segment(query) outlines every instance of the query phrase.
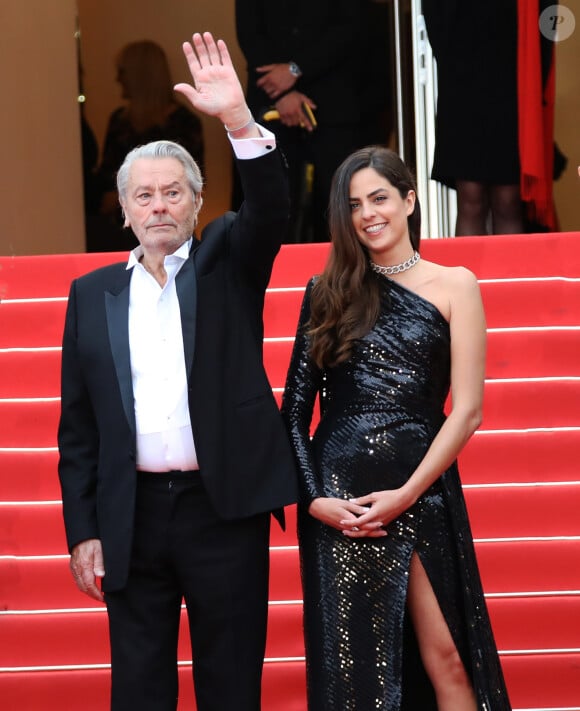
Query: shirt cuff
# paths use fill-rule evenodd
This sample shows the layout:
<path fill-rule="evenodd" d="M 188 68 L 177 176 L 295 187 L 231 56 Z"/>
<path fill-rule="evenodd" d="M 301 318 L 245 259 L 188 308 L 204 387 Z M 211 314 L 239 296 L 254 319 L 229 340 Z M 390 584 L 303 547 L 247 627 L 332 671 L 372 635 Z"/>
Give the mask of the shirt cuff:
<path fill-rule="evenodd" d="M 259 137 L 255 137 L 239 139 L 235 139 L 228 135 L 230 141 L 236 157 L 243 160 L 257 158 L 267 154 L 276 148 L 276 141 L 275 134 L 261 125 L 257 124 L 262 135 Z"/>

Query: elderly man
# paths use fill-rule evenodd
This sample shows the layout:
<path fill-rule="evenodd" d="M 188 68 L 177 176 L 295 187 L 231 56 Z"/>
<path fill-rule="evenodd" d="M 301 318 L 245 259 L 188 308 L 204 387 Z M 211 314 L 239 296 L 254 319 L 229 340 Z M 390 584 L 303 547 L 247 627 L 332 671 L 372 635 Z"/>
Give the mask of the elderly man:
<path fill-rule="evenodd" d="M 193 653 L 195 686 L 198 711 L 234 709 L 256 711 L 260 708 L 260 684 L 266 633 L 270 512 L 282 518 L 282 507 L 296 500 L 296 478 L 292 455 L 262 362 L 262 313 L 265 290 L 288 215 L 288 195 L 282 162 L 271 133 L 254 124 L 225 44 L 204 32 L 183 45 L 194 83 L 176 86 L 197 110 L 216 117 L 227 127 L 247 198 L 237 215 L 229 213 L 209 224 L 199 241 L 192 236 L 201 206 L 202 177 L 190 154 L 174 142 L 160 141 L 133 149 L 118 172 L 118 191 L 126 222 L 140 241 L 126 264 L 114 264 L 76 279 L 71 287 L 63 341 L 59 472 L 72 573 L 80 590 L 107 605 L 111 642 L 113 710 L 168 711 L 177 708 L 177 642 L 182 598 L 187 606 Z"/>

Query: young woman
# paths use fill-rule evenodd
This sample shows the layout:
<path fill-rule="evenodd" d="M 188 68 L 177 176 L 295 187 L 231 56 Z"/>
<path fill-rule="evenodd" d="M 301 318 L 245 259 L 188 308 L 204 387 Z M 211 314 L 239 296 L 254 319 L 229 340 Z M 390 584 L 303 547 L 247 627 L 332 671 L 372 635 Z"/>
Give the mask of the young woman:
<path fill-rule="evenodd" d="M 484 380 L 486 326 L 476 277 L 463 267 L 444 267 L 419 258 L 420 210 L 411 174 L 395 153 L 380 146 L 361 149 L 345 160 L 335 174 L 330 201 L 331 254 L 323 273 L 308 283 L 283 400 L 283 412 L 301 474 L 302 496 L 299 508 L 299 535 L 304 594 L 309 711 L 397 711 L 404 709 L 451 711 L 505 711 L 510 708 L 481 586 L 465 504 L 455 462 L 456 457 L 480 423 Z M 310 428 L 316 397 L 320 397 L 321 420 L 311 440 Z M 453 401 L 447 418 L 443 412 L 450 386 Z"/>

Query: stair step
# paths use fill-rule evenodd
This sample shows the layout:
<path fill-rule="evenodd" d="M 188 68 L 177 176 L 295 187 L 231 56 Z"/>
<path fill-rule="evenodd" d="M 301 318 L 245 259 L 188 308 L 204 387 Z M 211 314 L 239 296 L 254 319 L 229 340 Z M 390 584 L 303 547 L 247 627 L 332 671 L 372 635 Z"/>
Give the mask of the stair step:
<path fill-rule="evenodd" d="M 61 349 L 56 347 L 52 350 L 22 350 L 0 351 L 0 391 L 2 399 L 17 398 L 49 398 L 60 397 L 61 361 Z"/>
<path fill-rule="evenodd" d="M 41 501 L 60 500 L 61 496 L 57 473 L 58 453 L 55 449 L 44 450 L 38 449 L 29 451 L 8 450 L 0 451 L 0 497 L 4 502 L 17 501 Z"/>
<path fill-rule="evenodd" d="M 525 281 L 501 281 L 481 282 L 480 286 L 488 327 L 565 326 L 577 326 L 579 322 L 580 308 L 580 279 L 570 280 L 552 280 L 543 278 L 537 280 Z"/>
<path fill-rule="evenodd" d="M 557 377 L 569 377 L 578 373 L 578 354 L 580 350 L 580 329 L 510 332 L 491 332 L 488 337 L 488 350 L 486 370 L 486 378 L 491 379 Z M 35 398 L 58 397 L 60 393 L 60 378 L 61 352 L 57 345 L 46 349 L 30 350 L 17 349 L 0 351 L 0 392 L 3 398 Z M 286 338 L 282 341 L 266 341 L 264 345 L 264 355 L 266 370 L 273 388 L 283 388 L 290 359 L 293 343 L 292 338 Z"/>
<path fill-rule="evenodd" d="M 66 711 L 101 711 L 109 707 L 110 681 L 110 669 L 81 670 L 40 671 L 0 674 L 0 696 L 6 709 L 22 711 L 47 711 L 46 699 L 50 699 L 50 708 L 66 709 Z M 300 661 L 265 662 L 262 683 L 262 711 L 305 711 L 305 678 L 304 663 Z M 195 711 L 191 663 L 179 667 L 179 682 L 180 696 L 177 711 Z"/>
<path fill-rule="evenodd" d="M 2 644 L 0 648 L 0 668 L 83 665 L 94 665 L 110 663 L 107 614 L 103 606 L 98 609 L 57 612 L 45 612 L 38 614 L 0 615 L 2 627 Z M 302 603 L 270 606 L 266 652 L 266 658 L 291 658 L 304 656 L 304 646 L 302 632 Z M 192 657 L 187 615 L 184 609 L 181 616 L 178 650 L 178 660 L 190 661 Z"/>
<path fill-rule="evenodd" d="M 580 552 L 580 536 L 573 539 L 539 540 L 493 541 L 476 541 L 476 551 L 481 576 L 486 593 L 492 594 L 501 593 L 570 591 L 580 591 L 580 567 L 578 563 Z"/>
<path fill-rule="evenodd" d="M 110 669 L 82 670 L 38 671 L 0 674 L 0 692 L 5 708 L 21 711 L 46 711 L 46 700 L 51 699 L 51 707 L 75 711 L 101 711 L 109 705 Z M 515 709 L 534 711 L 562 709 L 576 709 L 578 705 L 578 669 L 580 665 L 580 654 L 507 655 L 501 658 L 511 702 Z M 263 711 L 305 711 L 305 674 L 303 661 L 265 662 L 263 678 Z M 179 668 L 180 699 L 177 711 L 195 711 L 196 707 L 193 698 L 193 687 L 190 664 Z"/>
<path fill-rule="evenodd" d="M 474 538 L 551 537 L 574 536 L 578 530 L 577 523 L 580 506 L 580 484 L 576 483 L 554 485 L 531 484 L 499 487 L 487 486 L 480 488 L 468 486 L 464 490 Z M 16 505 L 11 503 L 0 503 L 0 517 L 3 521 L 2 546 L 3 555 L 20 556 L 41 555 L 61 555 L 66 553 L 66 543 L 60 503 L 45 503 Z M 286 510 L 286 530 L 284 531 L 276 524 L 272 525 L 271 542 L 272 547 L 297 546 L 296 531 L 296 506 L 288 506 Z M 547 516 L 546 511 L 558 512 L 556 516 Z"/>
<path fill-rule="evenodd" d="M 488 328 L 577 326 L 580 321 L 580 279 L 575 281 L 523 281 L 482 283 L 481 288 Z M 60 346 L 66 308 L 66 295 L 54 300 L 5 301 L 0 303 L 0 348 Z M 296 329 L 305 282 L 294 287 L 286 287 L 267 291 L 264 310 L 265 334 L 267 338 L 294 336 Z M 534 308 L 530 310 L 530 303 L 534 303 Z"/>
<path fill-rule="evenodd" d="M 482 429 L 488 430 L 557 427 L 576 427 L 580 422 L 580 379 L 563 378 L 559 380 L 517 381 L 496 380 L 486 382 L 484 400 Z M 55 447 L 60 407 L 59 400 L 39 401 L 21 401 L 0 400 L 0 447 Z M 282 398 L 281 392 L 276 391 L 275 395 L 279 405 Z"/>
<path fill-rule="evenodd" d="M 547 327 L 562 326 L 577 327 L 580 320 L 580 279 L 575 281 L 553 280 L 490 282 L 482 282 L 480 286 L 488 328 L 531 327 Z M 265 336 L 268 338 L 293 336 L 298 322 L 300 307 L 304 293 L 301 287 L 290 290 L 268 291 L 264 308 Z M 534 308 L 530 309 L 530 303 L 534 303 Z"/>
<path fill-rule="evenodd" d="M 71 609 L 101 606 L 77 590 L 70 573 L 68 555 L 40 557 L 31 556 L 23 557 L 0 556 L 0 610 L 15 611 L 42 609 Z M 273 548 L 271 552 L 270 598 L 272 602 L 295 600 L 300 600 L 302 596 L 299 567 L 298 552 L 294 546 L 287 549 Z"/>
<path fill-rule="evenodd" d="M 580 328 L 563 330 L 510 332 L 492 332 L 488 334 L 488 340 L 486 366 L 486 378 L 494 379 L 571 377 L 579 375 Z M 273 388 L 279 389 L 284 387 L 294 341 L 289 337 L 282 340 L 273 340 L 264 342 L 264 362 L 269 379 Z"/>
<path fill-rule="evenodd" d="M 579 704 L 578 670 L 580 669 L 580 653 L 562 654 L 545 654 L 504 656 L 501 659 L 511 703 L 514 709 L 534 711 L 576 711 Z"/>
<path fill-rule="evenodd" d="M 471 237 L 467 239 L 441 239 L 423 240 L 421 248 L 422 257 L 446 265 L 463 265 L 473 270 L 480 279 L 530 277 L 553 275 L 575 277 L 580 273 L 580 233 L 576 232 L 501 236 Z M 0 257 L 0 297 L 4 299 L 55 297 L 66 296 L 72 279 L 104 265 L 126 260 L 127 254 L 117 252 L 81 254 L 39 255 L 15 257 Z M 270 286 L 304 286 L 312 274 L 320 273 L 324 267 L 330 247 L 328 243 L 283 245 L 274 264 Z M 509 238 L 509 249 L 505 248 Z"/>
<path fill-rule="evenodd" d="M 115 262 L 126 261 L 129 253 L 93 253 L 21 256 L 17 257 L 0 257 L 0 297 L 4 299 L 44 298 L 67 297 L 69 290 L 70 284 L 73 279 L 95 269 Z"/>
<path fill-rule="evenodd" d="M 487 342 L 486 375 L 487 379 L 496 379 L 571 376 L 580 374 L 580 327 L 561 330 L 492 331 L 488 333 Z"/>
<path fill-rule="evenodd" d="M 478 540 L 474 543 L 485 592 L 490 594 L 567 591 L 580 591 L 580 567 L 578 563 L 580 552 L 580 536 L 574 538 L 554 539 Z M 292 549 L 273 549 L 271 559 L 272 571 L 270 587 L 270 601 L 301 599 L 300 575 L 297 551 Z"/>
<path fill-rule="evenodd" d="M 38 614 L 2 615 L 3 644 L 0 648 L 0 668 L 10 668 L 107 664 L 110 660 L 107 617 L 105 608 L 89 611 L 45 612 Z M 497 646 L 506 655 L 513 652 L 534 653 L 540 650 L 578 649 L 577 628 L 570 621 L 580 619 L 580 593 L 575 596 L 559 596 L 540 598 L 493 598 L 488 600 L 488 607 Z M 302 627 L 302 604 L 270 605 L 266 658 L 295 658 L 304 656 L 304 645 Z M 186 611 L 181 614 L 178 660 L 191 661 L 192 655 Z"/>
<path fill-rule="evenodd" d="M 502 432 L 476 432 L 459 457 L 460 474 L 464 484 L 485 484 L 519 482 L 580 481 L 578 458 L 580 450 L 580 429 L 576 430 Z M 0 451 L 0 488 L 2 501 L 50 501 L 59 500 L 61 496 L 57 473 L 58 451 L 33 449 L 26 451 Z M 293 524 L 289 521 L 288 530 L 295 530 Z"/>
<path fill-rule="evenodd" d="M 423 240 L 421 244 L 421 253 L 424 258 L 446 265 L 464 265 L 473 271 L 479 279 L 506 278 L 541 277 L 553 275 L 577 278 L 580 273 L 580 232 L 515 235 L 509 235 L 509 247 L 506 247 L 506 235 L 493 235 L 464 239 L 435 239 Z"/>
<path fill-rule="evenodd" d="M 580 274 L 580 232 L 515 235 L 493 235 L 463 239 L 424 239 L 421 244 L 421 257 L 449 266 L 463 265 L 474 271 L 479 279 L 504 278 L 543 277 L 550 275 L 576 277 Z M 274 267 L 270 284 L 274 286 L 300 286 L 306 284 L 311 275 L 320 273 L 324 267 L 329 250 L 329 244 L 311 244 L 307 245 L 284 245 Z M 506 239 L 510 240 L 506 250 Z"/>
<path fill-rule="evenodd" d="M 0 547 L 3 555 L 22 556 L 40 555 L 41 556 L 67 554 L 67 549 L 61 505 L 58 500 L 35 503 L 22 503 L 0 502 L 0 519 L 2 523 L 2 531 L 0 535 Z M 271 544 L 275 546 L 296 545 L 296 514 L 294 505 L 286 508 L 286 531 L 282 530 L 276 521 L 272 523 Z"/>
<path fill-rule="evenodd" d="M 61 346 L 66 308 L 66 299 L 51 301 L 0 302 L 0 348 L 40 348 Z"/>
<path fill-rule="evenodd" d="M 578 513 L 580 509 L 580 483 L 554 486 L 533 485 L 524 487 L 488 488 L 468 488 L 464 491 L 474 538 L 548 537 L 574 536 L 578 534 Z"/>
<path fill-rule="evenodd" d="M 578 635 L 578 625 L 573 624 L 572 620 L 580 620 L 580 591 L 575 595 L 563 596 L 503 598 L 493 598 L 486 600 L 497 645 L 500 650 L 536 651 L 544 649 L 557 650 L 577 648 L 580 654 L 580 641 Z"/>
<path fill-rule="evenodd" d="M 500 432 L 477 431 L 459 455 L 459 466 L 462 482 L 466 484 L 525 482 L 576 481 L 580 480 L 580 472 L 578 464 L 578 454 L 580 450 L 580 426 L 571 430 Z"/>
<path fill-rule="evenodd" d="M 0 400 L 0 447 L 13 448 L 32 447 L 43 448 L 56 446 L 58 424 L 60 413 L 60 400 L 36 401 L 16 401 Z"/>
<path fill-rule="evenodd" d="M 560 539 L 478 540 L 475 545 L 485 591 L 490 594 L 580 591 L 580 537 Z M 0 557 L 0 610 L 69 609 L 98 606 L 76 589 L 68 567 L 68 556 L 60 557 Z M 275 548 L 271 552 L 270 602 L 301 600 L 302 595 L 297 547 Z"/>
<path fill-rule="evenodd" d="M 580 376 L 555 379 L 490 380 L 485 383 L 482 430 L 488 430 L 577 427 L 580 425 Z M 281 389 L 274 392 L 279 406 L 282 400 Z M 315 415 L 313 419 L 313 428 L 317 423 L 318 419 Z"/>
<path fill-rule="evenodd" d="M 555 380 L 521 381 L 494 380 L 486 382 L 485 388 L 482 430 L 559 427 L 577 427 L 580 423 L 580 378 Z"/>
<path fill-rule="evenodd" d="M 578 512 L 580 508 L 580 483 L 565 483 L 555 486 L 532 484 L 527 486 L 466 488 L 465 495 L 473 532 L 474 538 L 541 537 L 573 536 L 578 533 Z M 19 556 L 40 555 L 59 555 L 67 552 L 61 505 L 56 503 L 16 505 L 8 503 L 0 503 L 0 519 L 4 523 L 1 538 L 3 554 Z M 272 527 L 271 542 L 274 547 L 297 545 L 295 506 L 287 507 L 287 526 L 284 532 L 275 522 Z M 558 512 L 551 516 L 545 512 Z"/>

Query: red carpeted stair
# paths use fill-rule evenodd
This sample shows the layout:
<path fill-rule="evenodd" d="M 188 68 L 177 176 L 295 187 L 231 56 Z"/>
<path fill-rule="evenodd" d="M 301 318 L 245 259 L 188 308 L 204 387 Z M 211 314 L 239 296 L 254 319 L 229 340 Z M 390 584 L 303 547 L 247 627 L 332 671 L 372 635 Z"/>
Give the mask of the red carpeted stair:
<path fill-rule="evenodd" d="M 483 424 L 461 456 L 460 464 L 485 590 L 514 709 L 580 710 L 580 277 L 580 233 L 425 241 L 422 256 L 446 264 L 466 264 L 479 278 L 488 318 L 488 360 Z M 105 611 L 76 590 L 69 573 L 60 509 L 55 436 L 59 410 L 60 341 L 69 283 L 73 277 L 125 255 L 90 255 L 0 258 L 0 708 L 9 711 L 102 711 L 108 707 L 109 659 Z M 304 652 L 301 634 L 301 597 L 293 509 L 288 510 L 288 533 L 273 529 L 270 622 L 264 677 L 264 711 L 305 711 Z M 310 275 L 323 268 L 328 245 L 294 245 L 284 247 L 275 265 L 265 307 L 265 359 L 275 394 L 280 399 L 304 286 Z M 180 645 L 181 711 L 195 710 L 191 677 L 191 651 L 184 626 Z"/>

